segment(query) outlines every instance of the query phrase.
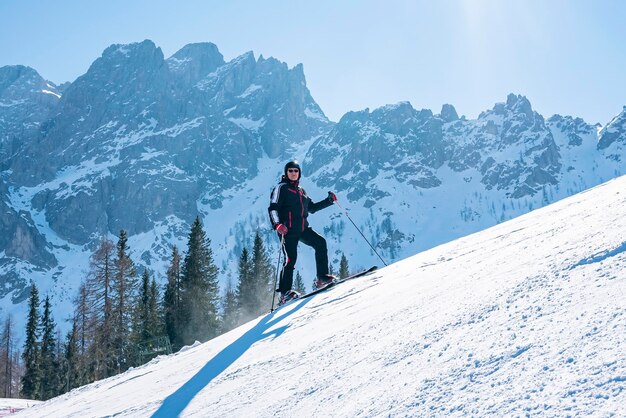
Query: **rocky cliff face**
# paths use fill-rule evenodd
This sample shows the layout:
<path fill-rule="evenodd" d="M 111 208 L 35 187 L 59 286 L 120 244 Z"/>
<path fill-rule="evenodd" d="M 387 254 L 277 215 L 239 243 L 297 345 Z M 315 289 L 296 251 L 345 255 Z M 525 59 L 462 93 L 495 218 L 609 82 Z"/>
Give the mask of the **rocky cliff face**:
<path fill-rule="evenodd" d="M 43 79 L 34 69 L 23 66 L 4 66 L 0 70 L 0 167 L 6 169 L 7 160 L 13 156 L 21 147 L 26 139 L 33 137 L 43 122 L 49 118 L 51 113 L 58 103 L 60 96 L 59 92 L 54 84 Z"/>
<path fill-rule="evenodd" d="M 172 215 L 189 223 L 197 213 L 196 202 L 202 195 L 210 206 L 217 209 L 221 204 L 220 192 L 257 175 L 257 161 L 265 153 L 275 158 L 288 153 L 293 143 L 317 134 L 329 124 L 307 91 L 301 66 L 292 69 L 273 59 L 255 59 L 251 52 L 226 64 L 214 44 L 190 44 L 165 61 L 161 50 L 149 41 L 136 44 L 110 46 L 88 71 L 67 88 L 58 104 L 55 115 L 44 123 L 36 138 L 12 160 L 10 179 L 12 183 L 39 189 L 32 197 L 33 208 L 44 211 L 51 228 L 72 244 L 86 244 L 96 236 L 124 228 L 132 235 L 150 230 L 156 221 Z"/>
<path fill-rule="evenodd" d="M 626 138 L 623 133 L 626 133 L 626 107 L 625 105 L 622 112 L 607 124 L 599 133 L 598 150 L 608 153 L 608 157 L 617 161 L 621 161 L 621 154 L 623 151 L 626 144 Z M 611 152 L 615 152 L 612 155 Z"/>
<path fill-rule="evenodd" d="M 487 158 L 481 158 L 479 162 L 482 176 L 481 181 L 487 189 L 507 190 L 507 195 L 513 198 L 520 198 L 538 193 L 547 185 L 556 185 L 561 167 L 560 155 L 550 131 L 545 124 L 543 117 L 532 110 L 530 103 L 525 97 L 509 95 L 506 103 L 497 104 L 492 110 L 482 113 L 467 135 L 475 139 L 475 147 L 456 150 L 459 155 L 477 151 Z"/>
<path fill-rule="evenodd" d="M 430 110 L 415 110 L 408 102 L 385 107 L 372 111 L 352 112 L 343 117 L 328 136 L 323 137 L 312 147 L 307 156 L 308 165 L 313 172 L 324 169 L 317 179 L 323 187 L 336 185 L 339 191 L 347 190 L 352 201 L 368 196 L 367 205 L 373 205 L 376 199 L 389 195 L 389 191 L 366 187 L 372 180 L 382 175 L 410 185 L 417 189 L 425 189 L 442 186 L 442 177 L 436 173 L 444 164 L 458 174 L 473 168 L 480 172 L 482 184 L 486 190 L 496 189 L 505 191 L 505 196 L 516 199 L 534 195 L 547 185 L 557 185 L 562 163 L 557 145 L 542 116 L 533 111 L 526 97 L 510 95 L 505 103 L 499 103 L 491 110 L 482 113 L 477 120 L 459 119 L 454 108 L 449 105 L 444 106 L 440 114 L 435 116 Z M 324 167 L 330 159 L 336 162 L 330 171 Z"/>
<path fill-rule="evenodd" d="M 387 106 L 371 111 L 350 112 L 344 116 L 329 134 L 318 139 L 309 149 L 305 161 L 305 166 L 318 186 L 344 192 L 361 218 L 362 226 L 391 259 L 410 254 L 406 249 L 423 249 L 495 224 L 581 191 L 624 173 L 619 163 L 624 154 L 623 142 L 626 137 L 622 113 L 598 133 L 597 127 L 589 125 L 579 118 L 556 115 L 547 120 L 532 109 L 529 99 L 512 93 L 505 101 L 484 112 L 474 121 L 459 116 L 452 105 L 444 105 L 439 115 L 427 110 L 416 110 L 408 103 Z"/>
<path fill-rule="evenodd" d="M 13 185 L 6 181 L 11 163 L 17 153 L 36 137 L 43 123 L 50 118 L 59 101 L 60 93 L 54 84 L 43 79 L 34 69 L 23 66 L 8 66 L 0 68 L 0 168 L 3 172 L 3 176 L 0 180 L 0 267 L 0 276 L 4 285 L 0 289 L 0 299 L 11 294 L 13 302 L 19 302 L 24 298 L 23 290 L 27 284 L 28 278 L 18 273 L 14 266 L 24 265 L 31 269 L 47 271 L 57 265 L 57 261 L 50 251 L 50 247 L 45 237 L 35 226 L 28 208 L 15 207 L 9 197 L 9 188 Z"/>

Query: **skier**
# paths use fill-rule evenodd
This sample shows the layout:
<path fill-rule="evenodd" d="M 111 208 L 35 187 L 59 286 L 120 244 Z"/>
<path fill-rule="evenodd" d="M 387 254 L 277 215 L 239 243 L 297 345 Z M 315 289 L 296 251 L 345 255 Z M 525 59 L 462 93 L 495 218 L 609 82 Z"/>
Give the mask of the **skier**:
<path fill-rule="evenodd" d="M 300 241 L 305 244 L 314 248 L 315 254 L 317 278 L 315 282 L 315 287 L 320 288 L 332 283 L 335 277 L 329 274 L 328 267 L 328 257 L 326 240 L 309 226 L 307 218 L 309 213 L 313 213 L 330 206 L 337 200 L 336 195 L 332 192 L 328 192 L 327 198 L 319 202 L 315 203 L 310 199 L 303 188 L 298 185 L 301 178 L 301 168 L 298 162 L 294 160 L 287 163 L 284 168 L 284 174 L 280 182 L 272 191 L 270 204 L 268 209 L 272 225 L 279 235 L 284 239 L 283 248 L 285 260 L 280 277 L 278 292 L 280 292 L 280 305 L 300 295 L 292 289 L 294 267 L 297 259 L 297 246 Z"/>

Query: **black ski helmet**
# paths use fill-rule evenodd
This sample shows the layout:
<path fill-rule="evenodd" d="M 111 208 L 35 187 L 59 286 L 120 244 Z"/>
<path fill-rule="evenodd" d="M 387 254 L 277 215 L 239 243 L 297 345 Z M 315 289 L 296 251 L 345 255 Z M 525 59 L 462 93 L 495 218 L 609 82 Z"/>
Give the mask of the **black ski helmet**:
<path fill-rule="evenodd" d="M 297 168 L 299 171 L 298 179 L 299 181 L 302 175 L 302 170 L 297 160 L 292 160 L 285 165 L 284 170 L 284 174 L 285 178 L 288 178 L 288 169 L 291 168 Z"/>

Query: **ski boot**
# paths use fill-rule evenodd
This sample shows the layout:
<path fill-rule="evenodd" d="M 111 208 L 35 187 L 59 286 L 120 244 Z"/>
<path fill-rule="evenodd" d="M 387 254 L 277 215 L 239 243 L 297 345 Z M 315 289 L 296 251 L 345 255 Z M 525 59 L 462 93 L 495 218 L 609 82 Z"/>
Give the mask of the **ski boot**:
<path fill-rule="evenodd" d="M 316 289 L 320 289 L 328 286 L 332 284 L 336 278 L 335 276 L 329 274 L 325 274 L 327 275 L 318 276 L 314 283 L 314 285 Z"/>
<path fill-rule="evenodd" d="M 279 302 L 279 306 L 283 305 L 288 302 L 292 300 L 296 299 L 300 297 L 299 293 L 293 290 L 289 290 L 288 292 L 282 293 Z"/>

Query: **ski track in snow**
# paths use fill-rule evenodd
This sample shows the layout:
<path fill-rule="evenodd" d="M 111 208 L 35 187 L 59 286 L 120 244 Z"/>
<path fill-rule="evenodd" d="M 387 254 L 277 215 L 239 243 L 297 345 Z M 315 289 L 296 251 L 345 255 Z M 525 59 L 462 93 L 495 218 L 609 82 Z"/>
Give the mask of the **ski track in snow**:
<path fill-rule="evenodd" d="M 462 416 L 626 416 L 626 243 L 626 176 L 487 230 L 450 242 L 266 315 L 214 339 L 111 378 L 89 385 L 22 412 L 20 416 L 179 416 L 188 417 L 219 416 Z"/>

